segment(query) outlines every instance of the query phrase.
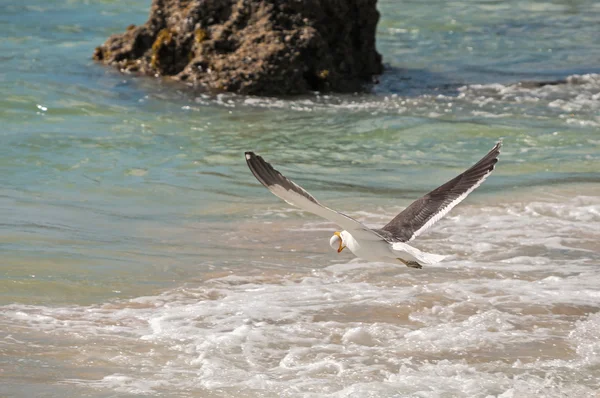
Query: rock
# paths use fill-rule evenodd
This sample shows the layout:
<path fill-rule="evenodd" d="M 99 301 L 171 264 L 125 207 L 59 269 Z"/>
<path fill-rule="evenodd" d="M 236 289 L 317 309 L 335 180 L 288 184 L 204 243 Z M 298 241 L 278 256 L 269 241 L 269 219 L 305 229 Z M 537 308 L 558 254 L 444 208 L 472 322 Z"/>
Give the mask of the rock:
<path fill-rule="evenodd" d="M 169 77 L 196 87 L 258 95 L 277 95 L 300 94 L 312 91 L 350 92 L 360 90 L 382 71 L 381 55 L 375 49 L 375 33 L 379 15 L 374 0 L 153 0 L 149 20 L 142 26 L 130 25 L 124 33 L 111 36 L 104 44 L 96 49 L 93 59 L 117 67 L 122 71 Z"/>
<path fill-rule="evenodd" d="M 547 86 L 551 86 L 567 84 L 567 80 L 563 79 L 558 80 L 536 81 L 522 81 L 516 84 L 519 86 L 525 88 L 537 88 Z"/>

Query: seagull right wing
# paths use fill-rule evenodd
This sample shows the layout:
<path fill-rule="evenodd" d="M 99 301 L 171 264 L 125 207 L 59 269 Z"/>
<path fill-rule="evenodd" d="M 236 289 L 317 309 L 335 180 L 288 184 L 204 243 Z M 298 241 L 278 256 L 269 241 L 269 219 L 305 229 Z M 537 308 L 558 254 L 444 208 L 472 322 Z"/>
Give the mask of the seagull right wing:
<path fill-rule="evenodd" d="M 487 178 L 492 172 L 500 154 L 501 142 L 498 142 L 482 159 L 466 171 L 415 201 L 381 229 L 376 231 L 392 242 L 407 242 L 418 236 L 447 214 L 450 210 L 463 200 Z"/>
<path fill-rule="evenodd" d="M 320 204 L 315 198 L 300 186 L 284 176 L 261 157 L 251 152 L 244 152 L 248 166 L 255 177 L 260 182 L 276 196 L 288 203 L 324 218 L 336 224 L 342 228 L 348 231 L 357 238 L 372 240 L 384 240 L 381 236 L 360 222 L 342 213 L 338 212 Z"/>

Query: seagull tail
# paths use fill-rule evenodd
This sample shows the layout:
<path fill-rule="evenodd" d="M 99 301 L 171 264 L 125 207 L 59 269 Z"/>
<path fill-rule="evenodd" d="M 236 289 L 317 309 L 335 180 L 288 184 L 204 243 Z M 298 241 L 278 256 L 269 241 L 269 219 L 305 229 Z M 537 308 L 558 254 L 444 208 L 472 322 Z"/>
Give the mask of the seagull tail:
<path fill-rule="evenodd" d="M 439 255 L 430 253 L 420 252 L 416 257 L 418 258 L 418 262 L 422 264 L 432 265 L 440 262 L 447 256 L 441 255 Z"/>
<path fill-rule="evenodd" d="M 399 257 L 403 258 L 402 253 L 407 253 L 412 257 L 420 264 L 432 265 L 437 263 L 443 260 L 446 256 L 424 252 L 403 242 L 394 242 L 392 245 L 392 251 Z"/>

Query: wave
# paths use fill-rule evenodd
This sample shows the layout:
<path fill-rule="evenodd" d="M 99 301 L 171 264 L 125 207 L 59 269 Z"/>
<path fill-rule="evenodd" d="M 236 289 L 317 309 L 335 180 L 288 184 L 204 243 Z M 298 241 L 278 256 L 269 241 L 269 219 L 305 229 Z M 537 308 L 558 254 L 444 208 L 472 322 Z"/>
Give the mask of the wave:
<path fill-rule="evenodd" d="M 99 367 L 93 375 L 74 368 L 72 375 L 56 382 L 123 394 L 170 395 L 318 396 L 351 397 L 370 393 L 379 396 L 409 395 L 432 396 L 525 396 L 534 392 L 546 396 L 589 396 L 599 387 L 592 374 L 600 363 L 597 330 L 600 325 L 598 293 L 600 256 L 596 243 L 600 238 L 600 201 L 597 196 L 558 197 L 558 193 L 553 196 L 523 198 L 509 203 L 461 206 L 436 229 L 414 243 L 438 253 L 454 253 L 449 262 L 418 271 L 355 259 L 302 269 L 266 269 L 259 275 L 233 274 L 209 277 L 156 295 L 87 306 L 3 305 L 1 327 L 13 339 L 6 339 L 3 346 L 15 362 L 25 351 L 30 355 L 59 350 L 63 359 L 82 368 Z M 367 223 L 391 214 L 359 212 L 353 215 Z M 320 231 L 326 225 L 299 219 L 304 232 Z"/>

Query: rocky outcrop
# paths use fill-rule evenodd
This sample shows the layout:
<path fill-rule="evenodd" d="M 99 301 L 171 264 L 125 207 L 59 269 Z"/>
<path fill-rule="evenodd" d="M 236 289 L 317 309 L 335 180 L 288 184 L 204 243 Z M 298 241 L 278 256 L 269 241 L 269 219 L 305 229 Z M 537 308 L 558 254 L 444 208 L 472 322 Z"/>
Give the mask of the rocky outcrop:
<path fill-rule="evenodd" d="M 142 26 L 130 25 L 124 33 L 111 36 L 104 44 L 95 50 L 94 59 L 116 67 L 125 72 L 132 72 L 155 76 L 167 76 L 196 87 L 204 87 L 211 90 L 260 95 L 277 95 L 300 94 L 312 91 L 352 92 L 360 90 L 382 71 L 381 57 L 375 49 L 375 32 L 379 16 L 375 0 L 153 0 L 149 20 Z"/>

